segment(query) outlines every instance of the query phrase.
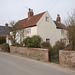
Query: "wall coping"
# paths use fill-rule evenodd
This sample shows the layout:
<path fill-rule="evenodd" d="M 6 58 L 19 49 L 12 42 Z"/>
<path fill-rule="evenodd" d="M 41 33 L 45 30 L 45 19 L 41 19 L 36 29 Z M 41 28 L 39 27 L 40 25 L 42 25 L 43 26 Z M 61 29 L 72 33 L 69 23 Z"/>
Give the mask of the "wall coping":
<path fill-rule="evenodd" d="M 28 48 L 29 49 L 33 50 L 31 49 L 35 50 L 44 51 L 48 51 L 50 49 L 39 48 Z M 21 47 L 13 46 L 9 46 L 11 47 L 22 48 L 26 48 L 28 47 Z"/>
<path fill-rule="evenodd" d="M 75 51 L 71 51 L 65 50 L 60 50 L 58 51 L 69 52 L 75 52 Z"/>

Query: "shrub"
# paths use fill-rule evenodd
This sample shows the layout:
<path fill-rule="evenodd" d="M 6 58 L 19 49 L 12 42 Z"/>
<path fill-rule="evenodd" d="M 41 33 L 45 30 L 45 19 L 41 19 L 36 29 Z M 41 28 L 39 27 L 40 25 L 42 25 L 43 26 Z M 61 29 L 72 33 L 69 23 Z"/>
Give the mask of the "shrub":
<path fill-rule="evenodd" d="M 41 43 L 42 39 L 39 35 L 35 35 L 31 37 L 32 41 L 32 47 L 36 48 L 40 48 L 41 47 Z"/>
<path fill-rule="evenodd" d="M 52 49 L 52 48 L 49 42 L 42 42 L 41 45 L 42 48 L 45 48 Z"/>
<path fill-rule="evenodd" d="M 32 36 L 31 38 L 29 37 L 25 38 L 23 42 L 27 48 L 28 47 L 38 48 L 42 45 L 40 45 L 42 40 L 40 36 L 36 35 Z"/>
<path fill-rule="evenodd" d="M 5 43 L 1 46 L 1 49 L 5 52 L 9 52 L 9 48 L 10 50 L 9 45 L 10 44 Z"/>
<path fill-rule="evenodd" d="M 25 46 L 30 47 L 31 47 L 32 39 L 29 37 L 28 37 L 24 39 L 23 42 L 25 45 Z"/>
<path fill-rule="evenodd" d="M 6 43 L 6 37 L 4 36 L 0 36 L 0 44 Z"/>
<path fill-rule="evenodd" d="M 66 45 L 65 45 L 64 41 L 60 40 L 61 41 L 57 41 L 54 46 L 53 48 L 58 50 L 61 49 L 59 50 L 65 49 Z"/>

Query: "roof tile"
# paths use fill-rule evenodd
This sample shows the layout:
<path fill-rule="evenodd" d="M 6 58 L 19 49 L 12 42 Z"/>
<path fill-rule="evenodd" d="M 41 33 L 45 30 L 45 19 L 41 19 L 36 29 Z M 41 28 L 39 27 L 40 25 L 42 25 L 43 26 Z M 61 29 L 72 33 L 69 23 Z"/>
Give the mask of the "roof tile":
<path fill-rule="evenodd" d="M 23 19 L 18 21 L 15 25 L 16 27 L 21 28 L 25 28 L 33 26 L 37 25 L 36 24 L 45 12 L 39 14 L 32 16 L 33 17 Z"/>

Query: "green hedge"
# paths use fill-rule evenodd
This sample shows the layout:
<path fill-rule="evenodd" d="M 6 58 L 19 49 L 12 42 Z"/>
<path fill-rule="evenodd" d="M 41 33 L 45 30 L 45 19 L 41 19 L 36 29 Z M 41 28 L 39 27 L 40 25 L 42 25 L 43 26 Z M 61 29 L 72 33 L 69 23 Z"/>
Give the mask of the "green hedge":
<path fill-rule="evenodd" d="M 0 44 L 6 43 L 6 37 L 4 36 L 0 36 Z"/>
<path fill-rule="evenodd" d="M 5 52 L 10 52 L 9 44 L 5 43 L 3 45 L 2 43 L 1 49 Z"/>

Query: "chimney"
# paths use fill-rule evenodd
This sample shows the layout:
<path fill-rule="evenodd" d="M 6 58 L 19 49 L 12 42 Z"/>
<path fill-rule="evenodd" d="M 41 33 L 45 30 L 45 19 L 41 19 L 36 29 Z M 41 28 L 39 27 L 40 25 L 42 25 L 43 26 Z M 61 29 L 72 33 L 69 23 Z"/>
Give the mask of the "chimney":
<path fill-rule="evenodd" d="M 59 14 L 57 14 L 57 18 L 56 21 L 60 23 L 61 22 L 61 18 Z"/>
<path fill-rule="evenodd" d="M 28 17 L 29 19 L 32 15 L 33 17 L 34 12 L 33 14 L 33 9 L 30 9 L 29 7 Z"/>
<path fill-rule="evenodd" d="M 8 27 L 8 23 L 6 23 L 5 26 Z"/>

